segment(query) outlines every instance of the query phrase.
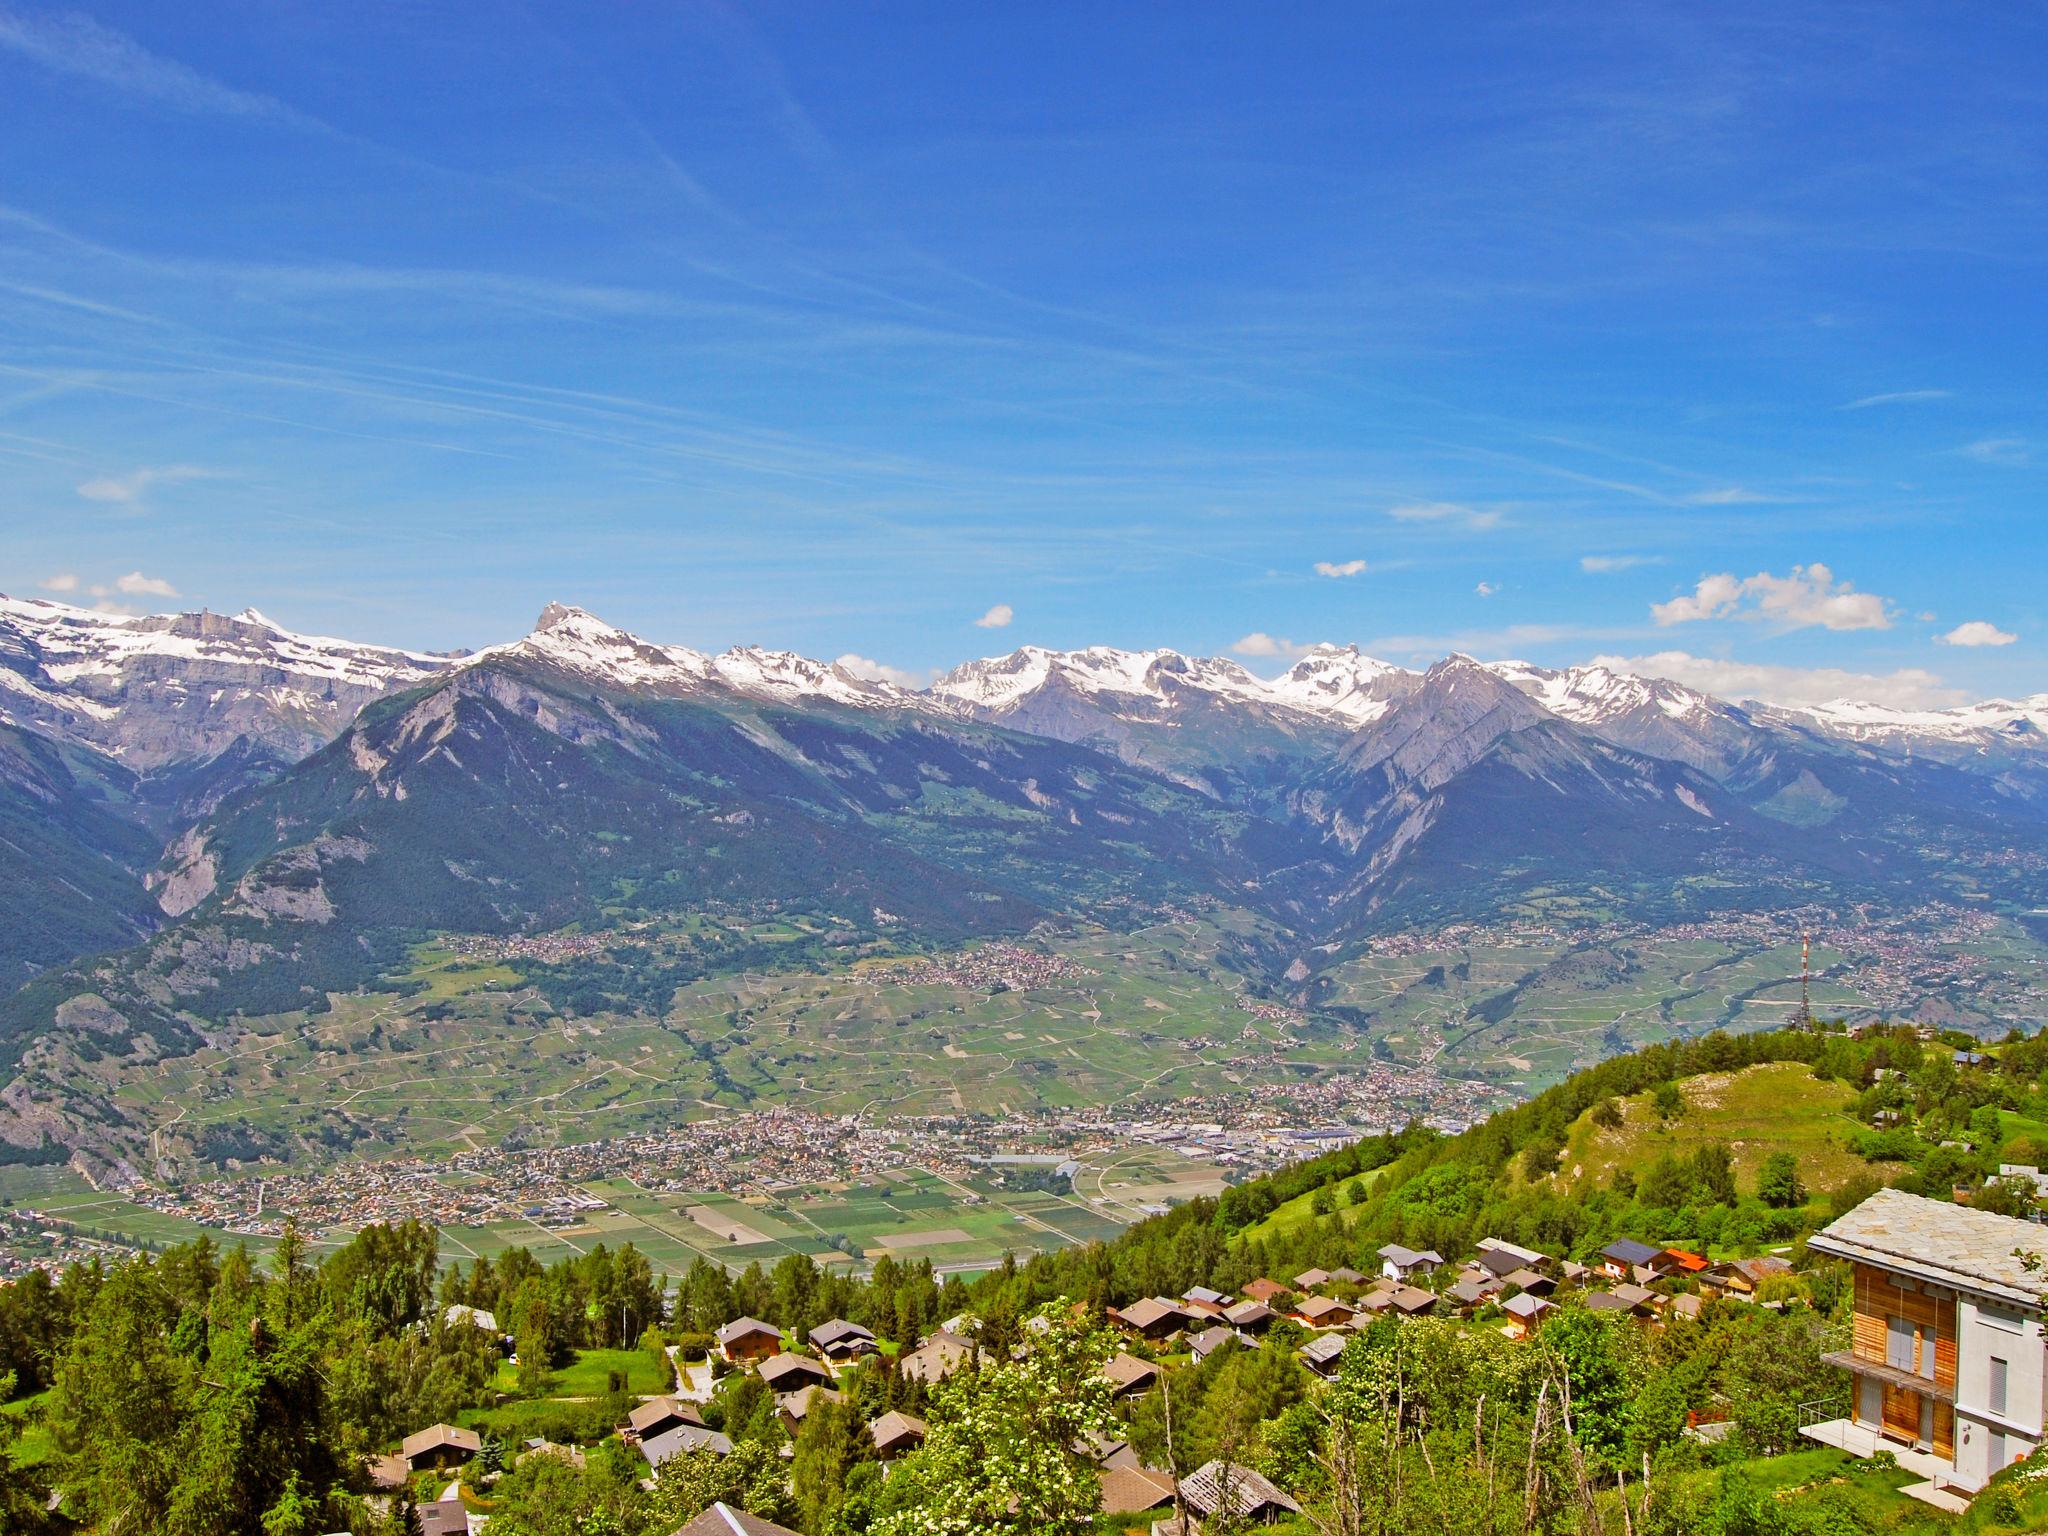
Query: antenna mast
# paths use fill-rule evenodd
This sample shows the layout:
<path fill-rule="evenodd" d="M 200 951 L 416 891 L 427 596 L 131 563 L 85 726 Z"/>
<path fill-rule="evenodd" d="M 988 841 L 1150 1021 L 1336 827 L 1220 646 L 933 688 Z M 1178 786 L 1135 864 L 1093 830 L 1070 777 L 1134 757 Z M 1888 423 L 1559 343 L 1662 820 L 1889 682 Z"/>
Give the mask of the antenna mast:
<path fill-rule="evenodd" d="M 1801 1020 L 1803 1026 L 1810 1029 L 1814 1024 L 1810 1003 L 1810 934 L 1802 931 L 1801 1004 Z"/>

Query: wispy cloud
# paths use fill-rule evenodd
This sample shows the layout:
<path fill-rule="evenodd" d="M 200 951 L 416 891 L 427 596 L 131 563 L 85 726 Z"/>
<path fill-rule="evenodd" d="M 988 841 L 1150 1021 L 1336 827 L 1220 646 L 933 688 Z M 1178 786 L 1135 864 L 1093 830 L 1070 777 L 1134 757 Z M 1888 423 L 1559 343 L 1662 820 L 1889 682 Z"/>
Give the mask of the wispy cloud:
<path fill-rule="evenodd" d="M 1938 643 L 1964 648 L 2001 647 L 2015 643 L 2018 638 L 2016 633 L 2001 630 L 1988 621 L 1967 621 L 1944 634 L 1936 637 Z"/>
<path fill-rule="evenodd" d="M 1500 589 L 1499 585 L 1491 581 L 1481 580 L 1475 585 L 1474 592 L 1483 599 L 1497 594 Z"/>
<path fill-rule="evenodd" d="M 1952 398 L 1952 392 L 1945 389 L 1917 389 L 1873 394 L 1849 402 L 1837 408 L 1844 411 L 1855 411 L 1885 406 L 1923 403 Z"/>
<path fill-rule="evenodd" d="M 212 477 L 215 472 L 193 465 L 142 466 L 125 474 L 100 476 L 87 480 L 76 487 L 77 494 L 86 500 L 103 503 L 130 505 L 138 503 L 152 486 L 175 484 Z"/>
<path fill-rule="evenodd" d="M 1363 559 L 1352 559 L 1340 562 L 1318 561 L 1313 568 L 1319 576 L 1338 579 L 1352 577 L 1365 573 L 1368 568 L 1368 562 Z"/>
<path fill-rule="evenodd" d="M 1837 580 L 1828 566 L 1818 563 L 1794 567 L 1786 577 L 1764 572 L 1743 579 L 1724 572 L 1701 577 L 1693 592 L 1651 606 L 1652 616 L 1660 627 L 1718 619 L 1743 619 L 1770 622 L 1785 630 L 1817 626 L 1836 631 L 1890 628 L 1892 619 L 1886 600 L 1875 594 L 1855 591 L 1851 583 Z"/>
<path fill-rule="evenodd" d="M 148 101 L 183 113 L 268 120 L 316 130 L 324 126 L 270 96 L 232 87 L 148 50 L 129 36 L 78 12 L 33 14 L 0 7 L 0 45 L 57 73 L 94 81 L 132 100 Z"/>
<path fill-rule="evenodd" d="M 1398 521 L 1414 523 L 1429 523 L 1460 527 L 1471 530 L 1488 530 L 1500 526 L 1504 516 L 1499 510 L 1476 508 L 1462 503 L 1446 502 L 1418 502 L 1397 505 L 1388 509 L 1387 515 Z"/>
<path fill-rule="evenodd" d="M 1680 650 L 1633 656 L 1605 655 L 1594 658 L 1594 664 L 1637 675 L 1667 678 L 1707 693 L 1732 700 L 1751 699 L 1791 706 L 1820 704 L 1845 699 L 1911 709 L 1942 708 L 1966 702 L 1969 696 L 1926 669 L 1906 668 L 1882 675 L 1833 668 L 1803 668 L 1697 656 Z"/>
<path fill-rule="evenodd" d="M 1776 501 L 1780 498 L 1738 486 L 1730 486 L 1703 490 L 1687 494 L 1682 499 L 1687 504 L 1705 506 L 1720 506 L 1762 504 Z"/>
<path fill-rule="evenodd" d="M 63 594 L 75 593 L 79 588 L 81 582 L 75 573 L 65 572 L 51 575 L 39 583 L 42 590 Z"/>
<path fill-rule="evenodd" d="M 2014 437 L 1980 439 L 1957 450 L 1962 455 L 1981 463 L 2004 466 L 2021 466 L 2030 462 L 2030 445 L 2026 439 Z"/>
<path fill-rule="evenodd" d="M 991 629 L 1008 627 L 1012 622 L 1015 614 L 1012 606 L 1006 603 L 999 603 L 989 608 L 981 617 L 974 621 L 976 627 Z"/>
<path fill-rule="evenodd" d="M 1634 554 L 1592 555 L 1582 556 L 1579 562 L 1582 571 L 1595 574 L 1609 574 L 1621 572 L 1647 565 L 1663 563 L 1663 557 Z"/>

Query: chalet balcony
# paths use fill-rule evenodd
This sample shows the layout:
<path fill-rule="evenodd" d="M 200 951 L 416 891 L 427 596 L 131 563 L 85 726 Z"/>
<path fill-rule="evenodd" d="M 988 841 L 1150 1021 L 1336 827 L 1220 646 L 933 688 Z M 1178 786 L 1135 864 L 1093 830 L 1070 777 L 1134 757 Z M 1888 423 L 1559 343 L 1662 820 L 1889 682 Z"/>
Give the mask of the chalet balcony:
<path fill-rule="evenodd" d="M 1850 1351 L 1835 1351 L 1822 1354 L 1822 1362 L 1862 1376 L 1870 1377 L 1893 1387 L 1912 1391 L 1935 1400 L 1952 1404 L 1956 1401 L 1955 1387 L 1942 1385 L 1935 1379 L 1897 1368 Z"/>

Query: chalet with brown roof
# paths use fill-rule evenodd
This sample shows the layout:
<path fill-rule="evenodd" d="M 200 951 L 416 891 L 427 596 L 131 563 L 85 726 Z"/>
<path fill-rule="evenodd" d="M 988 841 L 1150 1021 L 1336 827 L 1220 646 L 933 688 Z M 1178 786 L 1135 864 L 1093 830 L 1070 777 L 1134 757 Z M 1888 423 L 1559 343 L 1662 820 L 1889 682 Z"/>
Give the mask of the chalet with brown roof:
<path fill-rule="evenodd" d="M 1130 1515 L 1168 1507 L 1172 1504 L 1173 1480 L 1169 1474 L 1144 1467 L 1103 1467 L 1098 1472 L 1101 1483 L 1101 1512 L 1110 1516 Z"/>
<path fill-rule="evenodd" d="M 793 1438 L 798 1434 L 805 1419 L 820 1401 L 842 1403 L 846 1400 L 842 1394 L 828 1387 L 808 1385 L 778 1398 L 776 1412 L 785 1429 Z"/>
<path fill-rule="evenodd" d="M 807 1356 L 790 1353 L 780 1353 L 762 1361 L 756 1370 L 760 1378 L 777 1395 L 793 1392 L 808 1386 L 828 1386 L 833 1379 L 829 1368 L 821 1362 Z"/>
<path fill-rule="evenodd" d="M 780 1353 L 782 1349 L 782 1332 L 772 1325 L 751 1317 L 740 1317 L 717 1329 L 716 1339 L 727 1360 L 735 1364 L 750 1363 L 764 1360 Z"/>
<path fill-rule="evenodd" d="M 1161 1340 L 1181 1331 L 1197 1317 L 1177 1302 L 1152 1296 L 1120 1309 L 1112 1309 L 1109 1314 L 1113 1322 L 1139 1337 L 1154 1341 Z"/>
<path fill-rule="evenodd" d="M 1318 1336 L 1299 1347 L 1297 1353 L 1306 1367 L 1318 1375 L 1327 1377 L 1333 1374 L 1348 1340 L 1342 1335 L 1333 1333 Z"/>
<path fill-rule="evenodd" d="M 1392 1296 L 1392 1308 L 1403 1316 L 1417 1316 L 1426 1315 L 1435 1310 L 1437 1299 L 1431 1292 L 1416 1287 L 1403 1285 L 1397 1288 Z"/>
<path fill-rule="evenodd" d="M 1318 1268 L 1312 1268 L 1297 1275 L 1294 1280 L 1294 1288 L 1298 1291 L 1311 1291 L 1330 1283 L 1334 1278 L 1331 1272 Z"/>
<path fill-rule="evenodd" d="M 1218 1350 L 1238 1340 L 1236 1332 L 1226 1325 L 1217 1324 L 1194 1335 L 1188 1342 L 1188 1348 L 1197 1360 L 1206 1360 Z"/>
<path fill-rule="evenodd" d="M 1773 1276 L 1790 1273 L 1792 1266 L 1787 1260 L 1773 1256 L 1731 1260 L 1713 1265 L 1699 1274 L 1698 1281 L 1702 1287 L 1728 1296 L 1746 1299 L 1753 1298 L 1763 1281 Z"/>
<path fill-rule="evenodd" d="M 1304 1326 L 1315 1328 L 1335 1328 L 1350 1322 L 1356 1314 L 1356 1309 L 1350 1304 L 1331 1298 L 1308 1294 L 1297 1300 L 1290 1315 Z"/>
<path fill-rule="evenodd" d="M 867 1427 L 879 1460 L 888 1461 L 917 1449 L 928 1436 L 928 1426 L 922 1419 L 892 1409 L 872 1421 Z"/>
<path fill-rule="evenodd" d="M 1102 1369 L 1112 1386 L 1112 1395 L 1116 1397 L 1141 1395 L 1159 1380 L 1160 1370 L 1156 1364 L 1120 1350 Z"/>
<path fill-rule="evenodd" d="M 1511 1298 L 1501 1305 L 1507 1319 L 1503 1329 L 1509 1338 L 1519 1341 L 1527 1340 L 1541 1325 L 1545 1317 L 1556 1310 L 1555 1304 L 1541 1297 L 1525 1292 Z"/>
<path fill-rule="evenodd" d="M 410 1472 L 432 1469 L 446 1469 L 464 1464 L 477 1454 L 481 1447 L 480 1435 L 476 1430 L 440 1423 L 406 1436 L 402 1442 L 400 1454 Z"/>
<path fill-rule="evenodd" d="M 1290 1288 L 1275 1280 L 1261 1276 L 1246 1284 L 1242 1289 L 1242 1295 L 1248 1299 L 1265 1303 L 1271 1305 L 1276 1299 L 1286 1296 Z"/>
<path fill-rule="evenodd" d="M 1243 1301 L 1225 1309 L 1223 1317 L 1231 1326 L 1247 1333 L 1260 1333 L 1280 1315 L 1264 1303 L 1256 1301 Z"/>
<path fill-rule="evenodd" d="M 638 1404 L 628 1412 L 627 1428 L 634 1438 L 643 1439 L 660 1434 L 671 1428 L 684 1424 L 703 1425 L 704 1420 L 697 1406 L 672 1396 L 659 1396 Z"/>

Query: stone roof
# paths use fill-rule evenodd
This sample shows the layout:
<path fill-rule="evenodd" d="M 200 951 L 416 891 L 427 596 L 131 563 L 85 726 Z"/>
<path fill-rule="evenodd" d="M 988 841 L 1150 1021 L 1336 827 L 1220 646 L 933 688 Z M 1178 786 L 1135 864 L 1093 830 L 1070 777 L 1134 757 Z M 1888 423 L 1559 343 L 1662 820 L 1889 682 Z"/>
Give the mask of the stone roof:
<path fill-rule="evenodd" d="M 673 1533 L 672 1536 L 800 1536 L 797 1532 L 764 1518 L 718 1502 Z"/>
<path fill-rule="evenodd" d="M 1293 1513 L 1300 1513 L 1300 1505 L 1260 1474 L 1247 1467 L 1227 1463 L 1219 1459 L 1208 1463 L 1181 1482 L 1182 1499 L 1186 1506 L 1205 1521 L 1227 1506 L 1239 1518 L 1251 1517 L 1262 1511 L 1275 1508 Z"/>
<path fill-rule="evenodd" d="M 911 1440 L 922 1442 L 928 1434 L 928 1427 L 924 1420 L 900 1411 L 892 1410 L 878 1417 L 867 1426 L 870 1436 L 879 1450 Z"/>
<path fill-rule="evenodd" d="M 781 1336 L 780 1330 L 773 1325 L 754 1318 L 742 1316 L 724 1325 L 717 1330 L 716 1337 L 721 1344 L 729 1345 L 739 1339 L 755 1335 L 772 1336 L 779 1340 Z"/>
<path fill-rule="evenodd" d="M 1153 1363 L 1120 1350 L 1103 1368 L 1103 1373 L 1113 1385 L 1121 1389 L 1127 1389 L 1142 1383 L 1148 1384 L 1158 1376 L 1159 1368 Z"/>
<path fill-rule="evenodd" d="M 1102 1513 L 1109 1515 L 1124 1515 L 1158 1508 L 1172 1501 L 1172 1479 L 1168 1474 L 1141 1467 L 1117 1467 L 1100 1470 Z"/>
<path fill-rule="evenodd" d="M 702 1425 L 704 1421 L 700 1410 L 693 1404 L 688 1404 L 672 1396 L 657 1396 L 635 1406 L 628 1413 L 628 1424 L 636 1433 L 644 1435 L 650 1427 L 671 1420 Z"/>
<path fill-rule="evenodd" d="M 828 1367 L 810 1357 L 787 1353 L 780 1353 L 761 1363 L 757 1370 L 761 1379 L 778 1393 L 796 1390 L 796 1382 L 800 1380 L 822 1384 L 833 1380 Z"/>
<path fill-rule="evenodd" d="M 1884 1188 L 1808 1240 L 1810 1250 L 1870 1264 L 2007 1302 L 2036 1306 L 2048 1298 L 2048 1268 L 2028 1269 L 2019 1254 L 2048 1256 L 2048 1234 L 2037 1224 Z"/>
<path fill-rule="evenodd" d="M 720 1457 L 731 1454 L 732 1442 L 723 1434 L 698 1425 L 682 1424 L 641 1442 L 640 1452 L 651 1467 L 658 1468 L 674 1456 L 707 1449 Z"/>

